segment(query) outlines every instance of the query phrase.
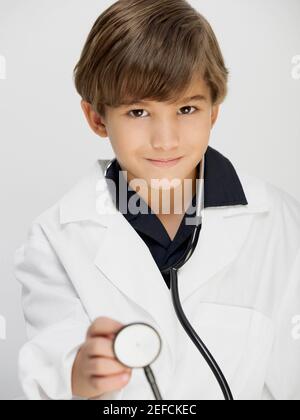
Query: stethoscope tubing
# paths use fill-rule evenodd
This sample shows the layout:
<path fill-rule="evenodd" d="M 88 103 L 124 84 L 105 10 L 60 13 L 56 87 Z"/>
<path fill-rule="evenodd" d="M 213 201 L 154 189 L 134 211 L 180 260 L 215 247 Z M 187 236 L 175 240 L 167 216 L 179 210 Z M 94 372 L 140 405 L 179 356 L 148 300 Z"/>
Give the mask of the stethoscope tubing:
<path fill-rule="evenodd" d="M 224 396 L 224 400 L 233 400 L 233 396 L 231 392 L 230 388 L 222 371 L 215 360 L 210 352 L 203 342 L 197 334 L 188 320 L 183 310 L 180 300 L 178 290 L 178 277 L 176 268 L 172 268 L 170 271 L 170 285 L 173 304 L 178 318 L 185 331 L 196 346 L 205 360 L 209 366 L 215 377 L 218 382 Z"/>
<path fill-rule="evenodd" d="M 162 396 L 161 395 L 153 372 L 150 366 L 151 365 L 144 367 L 144 371 L 149 384 L 151 388 L 155 398 L 155 400 L 163 400 Z"/>

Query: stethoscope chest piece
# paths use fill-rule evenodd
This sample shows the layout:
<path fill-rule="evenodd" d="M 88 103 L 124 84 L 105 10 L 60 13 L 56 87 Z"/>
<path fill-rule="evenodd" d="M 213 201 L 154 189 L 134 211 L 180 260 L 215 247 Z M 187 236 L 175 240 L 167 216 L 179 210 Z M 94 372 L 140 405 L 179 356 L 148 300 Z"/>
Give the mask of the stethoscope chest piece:
<path fill-rule="evenodd" d="M 124 365 L 131 368 L 143 368 L 148 366 L 156 360 L 160 353 L 162 344 L 160 336 L 156 330 L 150 325 L 143 323 L 133 323 L 125 326 L 118 332 L 114 339 L 113 346 L 113 350 L 116 358 Z"/>

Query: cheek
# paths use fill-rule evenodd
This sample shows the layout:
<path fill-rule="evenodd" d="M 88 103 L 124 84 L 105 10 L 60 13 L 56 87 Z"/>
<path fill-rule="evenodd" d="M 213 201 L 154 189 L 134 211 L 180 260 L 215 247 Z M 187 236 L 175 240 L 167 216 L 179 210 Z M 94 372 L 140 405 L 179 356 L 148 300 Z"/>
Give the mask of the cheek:
<path fill-rule="evenodd" d="M 187 126 L 182 132 L 181 137 L 184 141 L 185 146 L 192 148 L 199 148 L 199 145 L 202 145 L 203 147 L 208 144 L 211 132 L 211 126 L 210 122 L 206 119 L 207 120 L 200 120 L 191 125 Z"/>
<path fill-rule="evenodd" d="M 123 136 L 118 138 L 114 143 L 114 150 L 120 155 L 124 157 L 124 159 L 128 160 L 132 160 L 134 157 L 142 147 L 142 146 L 146 146 L 144 142 L 133 141 L 135 140 L 130 137 L 127 137 L 123 135 Z"/>
<path fill-rule="evenodd" d="M 130 153 L 139 149 L 145 144 L 146 137 L 145 128 L 139 128 L 138 124 L 134 127 L 127 123 L 120 123 L 120 122 L 114 126 L 113 135 L 113 139 L 111 136 L 111 141 L 116 146 L 114 147 L 126 154 L 130 154 Z"/>
<path fill-rule="evenodd" d="M 123 134 L 111 140 L 111 144 L 116 156 L 120 163 L 122 163 L 124 167 L 128 168 L 129 171 L 136 166 L 136 157 L 142 155 L 141 151 L 145 146 L 144 142 L 136 141 L 128 135 L 124 135 L 124 132 Z"/>
<path fill-rule="evenodd" d="M 200 132 L 205 136 L 209 135 L 211 128 L 211 116 L 210 112 L 206 112 L 201 116 L 200 117 L 198 121 L 197 119 L 197 126 Z"/>
<path fill-rule="evenodd" d="M 183 134 L 183 132 L 188 133 L 189 137 L 191 134 L 192 136 L 196 133 L 198 135 L 205 137 L 209 135 L 211 128 L 211 116 L 209 111 L 198 111 L 195 115 L 190 118 L 183 119 L 181 125 L 180 123 L 180 128 Z"/>

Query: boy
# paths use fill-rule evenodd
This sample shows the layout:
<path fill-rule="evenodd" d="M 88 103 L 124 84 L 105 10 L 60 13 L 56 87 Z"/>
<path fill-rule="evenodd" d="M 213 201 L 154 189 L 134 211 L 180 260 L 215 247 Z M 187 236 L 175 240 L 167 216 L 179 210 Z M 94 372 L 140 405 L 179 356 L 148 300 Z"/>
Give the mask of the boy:
<path fill-rule="evenodd" d="M 221 399 L 222 394 L 209 368 L 179 323 L 171 301 L 169 274 L 161 271 L 177 262 L 184 253 L 194 229 L 187 222 L 187 215 L 195 203 L 199 165 L 205 154 L 205 206 L 199 241 L 192 257 L 180 270 L 180 298 L 190 322 L 216 358 L 229 383 L 235 399 L 300 399 L 299 339 L 293 332 L 293 321 L 300 311 L 300 205 L 295 199 L 272 185 L 245 174 L 237 174 L 229 160 L 208 145 L 211 130 L 217 119 L 220 105 L 226 97 L 228 73 L 216 38 L 208 22 L 184 0 L 120 0 L 99 16 L 90 33 L 75 71 L 75 85 L 82 99 L 81 106 L 90 127 L 99 136 L 109 138 L 116 156 L 112 163 L 100 159 L 84 178 L 56 204 L 34 221 L 27 242 L 16 253 L 16 276 L 23 286 L 23 305 L 29 339 L 20 352 L 20 377 L 25 394 L 32 399 L 106 398 L 111 399 L 153 399 L 142 370 L 130 370 L 115 359 L 112 345 L 114 337 L 121 327 L 131 322 L 146 322 L 158 329 L 163 341 L 162 353 L 152 366 L 164 399 Z M 132 212 L 132 202 L 116 199 L 126 186 L 131 199 L 139 198 L 143 212 Z M 164 189 L 153 185 L 153 180 L 167 180 L 169 212 L 164 212 Z M 105 205 L 110 199 L 116 212 L 111 214 Z M 146 181 L 138 192 L 137 179 Z M 97 202 L 96 185 L 101 193 Z M 175 211 L 181 203 L 182 212 Z"/>

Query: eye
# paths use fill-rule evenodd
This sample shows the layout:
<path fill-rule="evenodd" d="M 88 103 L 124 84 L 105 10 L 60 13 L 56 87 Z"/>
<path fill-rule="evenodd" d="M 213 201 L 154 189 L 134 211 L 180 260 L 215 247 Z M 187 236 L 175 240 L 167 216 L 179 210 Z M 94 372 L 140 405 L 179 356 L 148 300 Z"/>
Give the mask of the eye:
<path fill-rule="evenodd" d="M 189 109 L 194 108 L 196 110 L 195 113 L 197 110 L 199 109 L 193 106 L 185 106 L 181 108 L 181 110 L 185 109 Z M 184 113 L 184 115 L 190 115 L 194 113 L 195 112 L 192 113 Z"/>
<path fill-rule="evenodd" d="M 133 113 L 133 118 L 141 118 L 141 116 L 139 115 L 135 115 L 138 113 L 144 113 L 142 112 L 146 110 L 140 109 L 135 109 L 128 112 L 129 117 L 130 115 L 131 117 Z"/>

